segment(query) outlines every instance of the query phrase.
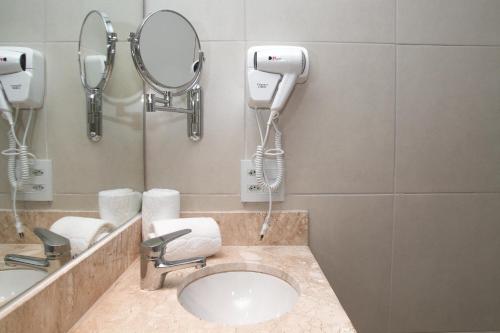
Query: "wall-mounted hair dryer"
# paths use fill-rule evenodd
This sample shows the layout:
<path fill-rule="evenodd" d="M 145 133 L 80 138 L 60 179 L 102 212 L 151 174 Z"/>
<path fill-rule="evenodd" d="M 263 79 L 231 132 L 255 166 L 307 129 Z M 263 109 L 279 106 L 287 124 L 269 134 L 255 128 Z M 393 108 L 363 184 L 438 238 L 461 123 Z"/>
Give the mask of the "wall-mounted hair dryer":
<path fill-rule="evenodd" d="M 247 73 L 249 96 L 248 105 L 253 108 L 266 108 L 279 113 L 284 107 L 294 88 L 296 83 L 304 83 L 307 79 L 309 71 L 309 59 L 308 52 L 304 47 L 288 46 L 255 46 L 248 49 L 247 62 Z"/>
<path fill-rule="evenodd" d="M 43 107 L 45 75 L 43 54 L 35 50 L 23 47 L 0 47 L 0 112 L 3 118 L 7 121 L 9 126 L 8 137 L 8 148 L 1 153 L 8 157 L 8 166 L 7 175 L 11 186 L 12 204 L 15 224 L 18 234 L 23 238 L 23 228 L 16 209 L 16 194 L 30 178 L 30 165 L 28 157 L 33 155 L 29 153 L 26 141 L 32 117 L 33 110 Z M 29 116 L 24 128 L 24 134 L 20 141 L 16 134 L 16 121 L 20 109 L 29 109 Z M 16 171 L 17 167 L 20 171 L 19 175 Z"/>
<path fill-rule="evenodd" d="M 0 80 L 2 83 L 9 101 L 15 107 L 21 109 L 36 109 L 43 107 L 45 75 L 43 55 L 39 52 L 30 48 L 20 47 L 0 47 Z"/>
<path fill-rule="evenodd" d="M 287 102 L 294 88 L 296 83 L 304 83 L 307 79 L 309 71 L 309 59 L 308 52 L 304 47 L 271 45 L 250 47 L 247 56 L 248 106 L 254 109 L 260 136 L 261 142 L 257 147 L 254 157 L 257 184 L 263 189 L 267 189 L 269 194 L 269 208 L 259 235 L 262 239 L 270 225 L 270 220 L 272 208 L 272 192 L 278 190 L 284 180 L 284 151 L 281 145 L 281 138 L 282 134 L 278 127 L 278 122 L 280 114 Z M 277 173 L 274 181 L 269 181 L 264 171 L 264 158 L 276 160 Z M 265 131 L 261 128 L 261 122 L 258 109 L 267 109 L 271 111 Z M 274 147 L 267 150 L 266 146 L 271 129 L 274 129 Z"/>

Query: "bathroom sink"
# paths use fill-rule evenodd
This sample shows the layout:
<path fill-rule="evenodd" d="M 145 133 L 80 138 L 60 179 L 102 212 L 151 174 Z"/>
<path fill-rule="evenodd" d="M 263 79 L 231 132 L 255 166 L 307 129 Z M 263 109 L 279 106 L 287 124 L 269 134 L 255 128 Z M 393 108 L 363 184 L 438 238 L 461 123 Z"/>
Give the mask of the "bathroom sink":
<path fill-rule="evenodd" d="M 291 310 L 299 296 L 298 291 L 287 282 L 273 275 L 250 271 L 228 271 L 205 276 L 195 280 L 179 291 L 178 300 L 185 309 L 201 319 L 222 324 L 237 325 L 253 324 L 277 318 Z"/>
<path fill-rule="evenodd" d="M 48 273 L 43 271 L 34 270 L 26 269 L 10 269 L 6 270 L 0 270 L 0 304 L 7 301 L 21 293 L 36 283 L 44 278 Z"/>

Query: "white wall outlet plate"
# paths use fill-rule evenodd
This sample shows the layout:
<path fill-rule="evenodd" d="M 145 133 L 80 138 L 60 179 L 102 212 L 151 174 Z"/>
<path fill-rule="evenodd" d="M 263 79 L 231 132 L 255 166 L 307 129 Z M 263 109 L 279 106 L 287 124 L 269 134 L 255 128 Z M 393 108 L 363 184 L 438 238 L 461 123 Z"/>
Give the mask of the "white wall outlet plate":
<path fill-rule="evenodd" d="M 240 178 L 241 194 L 241 202 L 268 202 L 269 198 L 269 194 L 267 189 L 260 188 L 256 180 L 255 166 L 253 160 L 241 160 L 240 164 L 241 174 Z M 278 171 L 275 159 L 264 159 L 264 171 L 270 182 L 275 180 Z M 273 201 L 284 201 L 284 183 L 282 183 L 278 190 L 272 193 L 272 197 Z"/>
<path fill-rule="evenodd" d="M 31 165 L 31 180 L 26 184 L 24 186 L 23 190 L 17 192 L 17 200 L 24 201 L 53 201 L 53 188 L 52 165 L 52 160 L 46 160 L 38 159 L 36 160 L 30 160 Z"/>

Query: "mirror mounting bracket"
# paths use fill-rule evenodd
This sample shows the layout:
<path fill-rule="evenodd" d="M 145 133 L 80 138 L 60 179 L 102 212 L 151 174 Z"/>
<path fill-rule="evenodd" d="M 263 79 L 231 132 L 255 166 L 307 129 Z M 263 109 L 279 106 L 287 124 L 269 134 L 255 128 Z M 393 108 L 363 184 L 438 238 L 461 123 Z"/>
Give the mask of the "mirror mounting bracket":
<path fill-rule="evenodd" d="M 203 130 L 202 124 L 203 114 L 202 90 L 198 83 L 194 87 L 186 92 L 186 108 L 176 107 L 172 106 L 172 95 L 168 90 L 163 97 L 158 97 L 154 94 L 145 94 L 145 106 L 146 112 L 155 112 L 159 111 L 166 112 L 183 113 L 187 115 L 187 136 L 193 141 L 198 141 L 202 138 Z"/>
<path fill-rule="evenodd" d="M 96 142 L 100 140 L 102 136 L 102 89 L 87 89 L 86 92 L 87 118 L 87 132 L 88 138 L 92 141 Z"/>

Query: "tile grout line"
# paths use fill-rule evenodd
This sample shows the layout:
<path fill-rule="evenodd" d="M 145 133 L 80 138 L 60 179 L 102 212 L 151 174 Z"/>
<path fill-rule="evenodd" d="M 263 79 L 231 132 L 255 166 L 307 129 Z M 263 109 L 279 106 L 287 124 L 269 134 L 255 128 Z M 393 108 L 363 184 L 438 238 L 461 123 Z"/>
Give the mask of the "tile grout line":
<path fill-rule="evenodd" d="M 357 192 L 350 193 L 342 192 L 336 193 L 287 193 L 287 195 L 294 196 L 396 196 L 394 197 L 403 196 L 418 196 L 449 195 L 500 195 L 500 192 L 432 192 L 412 193 L 408 193 L 376 192 Z M 239 196 L 239 193 L 182 193 L 182 195 L 199 196 Z"/>
<path fill-rule="evenodd" d="M 395 242 L 396 216 L 396 178 L 397 156 L 397 111 L 398 89 L 398 44 L 397 46 L 398 38 L 397 30 L 398 12 L 398 6 L 399 0 L 394 0 L 394 55 L 394 89 L 393 112 L 394 112 L 393 127 L 393 182 L 392 209 L 392 224 L 391 247 L 390 267 L 389 286 L 387 324 L 387 329 L 389 333 L 392 333 L 392 306 L 393 286 L 394 264 Z"/>
<path fill-rule="evenodd" d="M 147 135 L 146 130 L 147 130 L 146 121 L 146 113 L 144 109 L 144 103 L 141 104 L 143 104 L 142 115 L 142 152 L 143 164 L 142 162 L 143 170 L 143 190 L 146 191 L 148 190 L 147 185 L 147 158 L 146 139 Z M 141 21 L 143 20 L 146 13 L 146 1 L 148 0 L 144 0 L 142 4 L 142 17 Z M 142 92 L 143 98 L 144 100 L 145 89 L 145 85 L 143 80 L 141 78 L 142 88 Z"/>
<path fill-rule="evenodd" d="M 248 144 L 247 139 L 247 129 L 248 125 L 247 120 L 247 115 L 246 102 L 247 98 L 246 79 L 246 72 L 245 74 L 246 66 L 246 60 L 247 38 L 247 0 L 243 0 L 243 31 L 244 47 L 243 45 L 244 51 L 244 65 L 243 81 L 244 93 L 243 95 L 244 99 L 242 104 L 243 114 L 243 158 L 247 159 L 248 153 L 247 148 Z"/>
<path fill-rule="evenodd" d="M 45 155 L 47 159 L 50 159 L 49 152 L 49 142 L 48 137 L 49 127 L 48 123 L 49 121 L 49 117 L 48 113 L 49 111 L 46 107 L 42 110 L 45 114 L 44 121 L 43 127 L 44 125 L 44 136 L 45 144 L 44 142 L 45 150 Z M 48 7 L 47 0 L 44 0 L 44 27 L 43 25 L 44 32 L 43 49 L 45 55 L 47 52 L 47 15 Z M 45 67 L 45 85 L 47 85 L 47 76 L 48 70 L 46 65 Z M 47 91 L 47 87 L 46 86 L 45 91 Z M 47 62 L 48 61 L 45 61 L 45 66 L 46 64 Z"/>
<path fill-rule="evenodd" d="M 413 46 L 432 47 L 471 47 L 500 48 L 500 44 L 457 44 L 423 43 L 388 42 L 355 41 L 327 40 L 262 40 L 264 39 L 253 40 L 247 39 L 245 35 L 244 40 L 238 39 L 200 39 L 200 42 L 242 42 L 254 43 L 258 42 L 271 44 L 274 43 L 287 43 L 328 44 L 344 44 L 381 45 Z M 52 40 L 44 39 L 44 41 L 39 41 L 35 40 L 31 41 L 22 41 L 21 43 L 62 43 L 78 43 L 78 40 Z M 128 41 L 124 39 L 116 41 L 119 43 L 128 43 Z M 0 41 L 1 44 L 11 43 L 8 41 Z M 246 35 L 246 28 L 244 32 Z"/>
<path fill-rule="evenodd" d="M 430 192 L 428 193 L 357 193 L 288 193 L 287 195 L 291 196 L 302 197 L 337 197 L 344 196 L 348 197 L 363 196 L 396 196 L 394 197 L 403 196 L 439 196 L 446 195 L 450 196 L 455 195 L 500 195 L 500 192 Z M 190 196 L 215 196 L 238 197 L 240 196 L 240 193 L 189 193 L 181 193 L 181 195 Z M 66 195 L 70 196 L 79 195 L 88 196 L 93 195 L 97 195 L 97 192 L 85 192 L 79 193 L 63 192 L 59 192 L 58 195 Z M 0 195 L 11 194 L 8 192 L 1 192 L 0 190 Z"/>

